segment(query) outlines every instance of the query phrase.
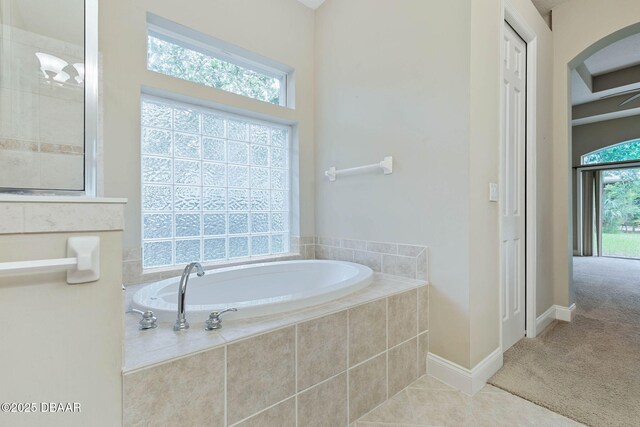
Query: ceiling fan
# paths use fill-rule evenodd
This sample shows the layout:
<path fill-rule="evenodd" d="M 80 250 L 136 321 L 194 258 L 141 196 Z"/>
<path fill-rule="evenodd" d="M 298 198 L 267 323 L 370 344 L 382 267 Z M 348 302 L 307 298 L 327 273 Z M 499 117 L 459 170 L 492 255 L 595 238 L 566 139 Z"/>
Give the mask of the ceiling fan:
<path fill-rule="evenodd" d="M 626 94 L 631 94 L 631 96 L 620 103 L 618 106 L 621 107 L 634 101 L 640 99 L 640 88 L 636 89 L 633 89 L 619 92 L 601 97 L 600 99 L 605 99 L 615 97 Z"/>

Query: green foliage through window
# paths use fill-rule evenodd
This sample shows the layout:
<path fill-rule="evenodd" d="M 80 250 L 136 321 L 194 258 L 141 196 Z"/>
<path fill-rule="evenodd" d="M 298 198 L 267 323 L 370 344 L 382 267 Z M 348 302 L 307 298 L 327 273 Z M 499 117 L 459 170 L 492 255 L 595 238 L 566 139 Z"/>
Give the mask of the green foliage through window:
<path fill-rule="evenodd" d="M 603 256 L 616 256 L 640 258 L 640 169 L 620 169 L 616 170 L 602 171 L 603 186 L 602 203 Z"/>
<path fill-rule="evenodd" d="M 621 143 L 594 151 L 583 156 L 581 161 L 582 165 L 598 164 L 603 163 L 617 162 L 633 160 L 640 160 L 640 139 L 633 140 Z"/>
<path fill-rule="evenodd" d="M 603 184 L 603 231 L 608 233 L 631 230 L 640 227 L 640 169 L 619 169 L 621 170 L 602 171 Z"/>
<path fill-rule="evenodd" d="M 148 49 L 147 68 L 152 71 L 252 98 L 278 105 L 281 105 L 281 87 L 283 83 L 281 79 L 248 69 L 175 43 L 164 40 L 149 34 L 148 39 Z"/>

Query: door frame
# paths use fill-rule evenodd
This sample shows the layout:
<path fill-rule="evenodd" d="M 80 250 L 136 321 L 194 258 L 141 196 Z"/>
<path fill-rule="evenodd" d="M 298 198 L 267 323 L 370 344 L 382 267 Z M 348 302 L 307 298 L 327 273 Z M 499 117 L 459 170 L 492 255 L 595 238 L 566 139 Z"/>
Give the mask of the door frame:
<path fill-rule="evenodd" d="M 526 250 L 525 261 L 526 271 L 525 276 L 526 314 L 525 327 L 525 337 L 532 338 L 537 335 L 536 293 L 537 281 L 537 125 L 537 94 L 538 43 L 536 33 L 519 14 L 509 1 L 505 0 L 504 7 L 504 21 L 511 26 L 527 45 L 526 58 L 526 128 L 525 132 L 526 144 L 525 201 L 526 205 L 525 214 L 525 246 Z M 503 80 L 503 70 L 504 50 L 501 44 L 500 65 L 500 79 Z M 502 316 L 499 315 L 500 348 L 503 349 L 502 334 Z M 501 96 L 500 131 L 502 139 L 503 110 L 504 104 Z M 503 292 L 500 286 L 500 306 L 502 311 Z"/>
<path fill-rule="evenodd" d="M 602 172 L 608 170 L 635 169 L 640 168 L 640 161 L 631 161 L 613 162 L 601 164 L 582 165 L 578 167 L 573 167 L 573 172 L 577 177 L 577 195 L 576 193 L 577 214 L 576 218 L 577 224 L 576 232 L 578 237 L 578 256 L 585 256 L 582 245 L 583 223 L 583 203 L 584 199 L 582 181 L 582 171 L 595 171 L 600 174 L 600 185 L 598 189 L 600 195 L 598 199 L 598 204 L 595 208 L 599 211 L 597 229 L 597 239 L 595 243 L 597 249 L 592 257 L 617 258 L 638 260 L 639 258 L 626 257 L 622 256 L 607 256 L 603 255 L 603 244 L 602 229 L 604 202 L 603 194 L 604 184 L 602 177 Z"/>

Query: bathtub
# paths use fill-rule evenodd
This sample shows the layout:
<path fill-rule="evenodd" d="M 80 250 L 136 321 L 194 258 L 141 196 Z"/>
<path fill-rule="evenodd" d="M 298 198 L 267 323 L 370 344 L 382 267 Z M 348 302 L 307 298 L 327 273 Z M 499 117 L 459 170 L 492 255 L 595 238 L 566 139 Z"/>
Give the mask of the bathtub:
<path fill-rule="evenodd" d="M 202 278 L 192 274 L 189 280 L 186 295 L 186 316 L 189 323 L 205 322 L 211 311 L 237 307 L 237 312 L 224 313 L 224 319 L 228 320 L 249 318 L 299 309 L 327 302 L 364 288 L 372 282 L 374 272 L 366 266 L 348 262 L 316 260 L 307 261 L 288 261 L 256 264 L 209 270 Z M 153 311 L 159 321 L 175 321 L 177 314 L 177 292 L 180 276 L 146 285 L 134 294 L 132 304 L 135 308 Z"/>

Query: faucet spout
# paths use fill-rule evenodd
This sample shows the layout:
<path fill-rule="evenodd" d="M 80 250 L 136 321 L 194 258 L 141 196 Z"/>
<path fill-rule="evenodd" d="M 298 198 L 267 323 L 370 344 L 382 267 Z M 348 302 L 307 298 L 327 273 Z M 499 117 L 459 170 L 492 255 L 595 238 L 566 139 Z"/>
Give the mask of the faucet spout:
<path fill-rule="evenodd" d="M 181 331 L 189 328 L 189 323 L 186 321 L 185 308 L 186 293 L 189 276 L 194 268 L 196 269 L 196 273 L 198 277 L 202 277 L 205 273 L 200 263 L 194 262 L 187 265 L 183 271 L 178 290 L 178 313 L 176 322 L 174 326 L 174 331 Z"/>
<path fill-rule="evenodd" d="M 201 277 L 205 275 L 205 272 L 200 264 L 200 263 L 195 262 L 197 263 L 192 263 L 192 264 L 196 269 L 196 273 L 198 277 Z"/>

